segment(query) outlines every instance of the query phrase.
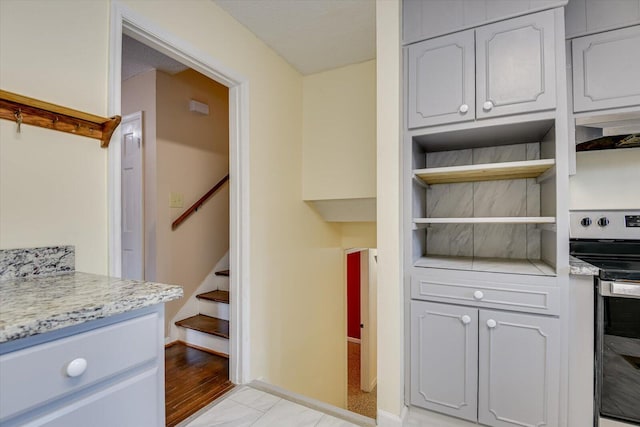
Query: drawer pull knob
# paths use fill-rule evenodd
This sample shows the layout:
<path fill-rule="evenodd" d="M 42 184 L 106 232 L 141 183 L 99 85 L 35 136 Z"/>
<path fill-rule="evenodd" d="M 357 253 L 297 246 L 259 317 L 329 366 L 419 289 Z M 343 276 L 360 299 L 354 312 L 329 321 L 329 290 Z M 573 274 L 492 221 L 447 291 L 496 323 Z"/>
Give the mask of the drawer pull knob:
<path fill-rule="evenodd" d="M 474 292 L 473 296 L 476 300 L 480 300 L 484 298 L 484 296 L 483 292 L 478 290 Z"/>
<path fill-rule="evenodd" d="M 66 368 L 66 372 L 67 376 L 72 377 L 77 377 L 83 374 L 87 367 L 87 360 L 83 358 L 76 358 L 69 363 Z"/>
<path fill-rule="evenodd" d="M 488 328 L 492 329 L 496 327 L 497 325 L 496 321 L 492 319 L 490 319 L 486 321 Z"/>
<path fill-rule="evenodd" d="M 487 111 L 491 111 L 494 105 L 493 104 L 491 101 L 487 101 L 483 103 L 483 110 Z"/>
<path fill-rule="evenodd" d="M 470 316 L 466 315 L 463 315 L 461 319 L 462 323 L 465 324 L 465 325 L 470 323 L 471 321 L 471 320 Z"/>
<path fill-rule="evenodd" d="M 463 114 L 468 112 L 469 110 L 469 106 L 466 104 L 462 104 L 459 108 L 459 112 Z"/>

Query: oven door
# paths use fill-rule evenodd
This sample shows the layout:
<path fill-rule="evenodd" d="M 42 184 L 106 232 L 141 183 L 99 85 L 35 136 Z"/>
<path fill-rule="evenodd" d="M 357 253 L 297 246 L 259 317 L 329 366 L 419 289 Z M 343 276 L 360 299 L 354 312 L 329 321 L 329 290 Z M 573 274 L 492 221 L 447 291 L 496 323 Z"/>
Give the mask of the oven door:
<path fill-rule="evenodd" d="M 640 426 L 640 282 L 611 282 L 598 280 L 598 294 L 596 305 L 596 405 L 599 409 L 599 416 L 620 420 Z"/>

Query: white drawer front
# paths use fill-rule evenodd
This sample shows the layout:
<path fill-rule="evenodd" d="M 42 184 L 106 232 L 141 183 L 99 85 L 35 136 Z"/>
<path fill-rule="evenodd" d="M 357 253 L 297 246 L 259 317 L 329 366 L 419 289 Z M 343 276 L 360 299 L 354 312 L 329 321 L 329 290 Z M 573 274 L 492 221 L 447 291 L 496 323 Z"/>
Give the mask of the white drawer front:
<path fill-rule="evenodd" d="M 545 314 L 559 314 L 560 289 L 546 286 L 537 286 L 494 284 L 459 284 L 449 283 L 445 281 L 430 280 L 423 278 L 412 277 L 412 298 L 416 299 L 470 305 L 480 307 L 498 308 L 511 310 Z"/>
<path fill-rule="evenodd" d="M 159 322 L 157 313 L 145 316 L 21 350 L 0 356 L 0 421 L 67 394 L 73 392 L 139 365 L 156 359 L 159 353 L 157 346 L 159 333 L 158 328 Z M 66 373 L 70 362 L 80 359 L 86 360 L 86 369 L 76 377 L 71 377 Z"/>

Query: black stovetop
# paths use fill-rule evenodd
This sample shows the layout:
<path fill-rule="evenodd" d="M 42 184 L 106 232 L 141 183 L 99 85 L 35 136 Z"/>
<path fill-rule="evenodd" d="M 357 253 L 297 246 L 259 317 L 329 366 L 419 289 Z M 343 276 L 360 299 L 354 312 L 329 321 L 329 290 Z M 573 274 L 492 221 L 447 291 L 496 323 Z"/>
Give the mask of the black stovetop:
<path fill-rule="evenodd" d="M 640 280 L 640 241 L 636 240 L 612 240 L 570 239 L 570 254 L 601 269 L 600 278 L 607 280 Z"/>

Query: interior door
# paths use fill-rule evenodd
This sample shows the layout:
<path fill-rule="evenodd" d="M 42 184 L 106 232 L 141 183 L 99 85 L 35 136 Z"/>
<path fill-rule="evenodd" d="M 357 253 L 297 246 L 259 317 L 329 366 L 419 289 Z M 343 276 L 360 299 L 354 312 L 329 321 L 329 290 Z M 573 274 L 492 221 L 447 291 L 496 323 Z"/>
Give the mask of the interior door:
<path fill-rule="evenodd" d="M 377 372 L 376 368 L 377 364 L 377 249 L 366 249 L 360 252 L 361 282 L 360 281 L 361 290 L 360 294 L 361 300 L 361 373 L 361 389 L 366 392 L 371 392 L 375 386 L 377 381 Z"/>
<path fill-rule="evenodd" d="M 144 280 L 144 248 L 143 241 L 144 237 L 143 226 L 143 181 L 142 176 L 143 172 L 142 153 L 142 111 L 125 116 L 122 121 L 121 159 L 122 207 L 122 270 L 121 274 L 123 278 L 140 280 Z"/>

